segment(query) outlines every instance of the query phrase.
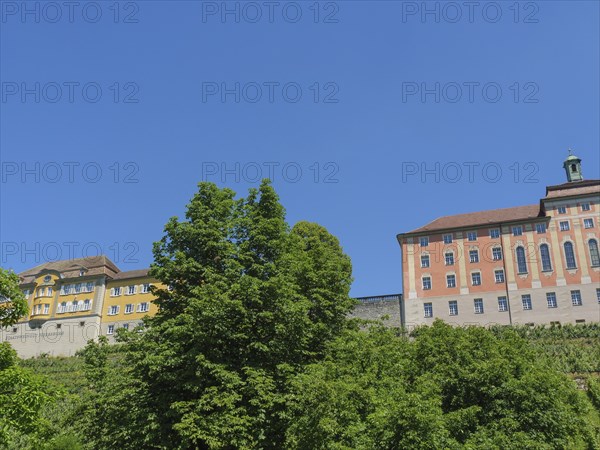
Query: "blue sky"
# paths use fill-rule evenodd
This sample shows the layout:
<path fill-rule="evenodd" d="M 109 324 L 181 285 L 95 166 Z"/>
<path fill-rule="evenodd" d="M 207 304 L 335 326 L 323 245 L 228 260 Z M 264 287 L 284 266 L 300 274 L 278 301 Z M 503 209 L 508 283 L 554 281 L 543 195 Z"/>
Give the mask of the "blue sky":
<path fill-rule="evenodd" d="M 228 3 L 224 17 L 221 2 L 164 1 L 112 2 L 82 2 L 72 10 L 58 2 L 27 2 L 25 12 L 21 2 L 0 2 L 1 146 L 0 219 L 1 265 L 20 271 L 50 259 L 106 253 L 125 271 L 147 266 L 152 261 L 151 248 L 170 216 L 181 215 L 200 180 L 214 181 L 243 195 L 259 176 L 271 174 L 291 224 L 301 220 L 317 221 L 337 236 L 354 263 L 354 296 L 401 292 L 401 257 L 395 236 L 443 215 L 537 203 L 547 186 L 565 181 L 562 165 L 569 146 L 582 158 L 585 178 L 599 178 L 599 2 L 481 2 L 470 11 L 460 2 L 428 2 L 424 12 L 421 2 L 281 2 L 267 6 L 262 2 Z"/>

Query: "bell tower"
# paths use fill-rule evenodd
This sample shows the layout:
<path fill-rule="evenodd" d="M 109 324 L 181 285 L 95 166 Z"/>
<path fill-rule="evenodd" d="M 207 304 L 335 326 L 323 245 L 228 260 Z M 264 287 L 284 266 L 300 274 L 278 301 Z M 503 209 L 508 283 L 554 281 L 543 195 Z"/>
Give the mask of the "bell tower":
<path fill-rule="evenodd" d="M 572 150 L 569 148 L 569 155 L 564 162 L 563 166 L 566 172 L 567 180 L 569 182 L 582 181 L 583 179 L 581 168 L 581 159 L 576 156 L 572 154 Z"/>

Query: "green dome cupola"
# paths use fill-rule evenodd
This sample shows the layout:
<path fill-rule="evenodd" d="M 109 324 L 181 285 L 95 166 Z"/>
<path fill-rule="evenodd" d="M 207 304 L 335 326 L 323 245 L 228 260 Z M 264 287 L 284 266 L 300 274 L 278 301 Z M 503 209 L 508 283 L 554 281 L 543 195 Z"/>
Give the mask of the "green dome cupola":
<path fill-rule="evenodd" d="M 569 148 L 569 155 L 565 161 L 564 160 L 563 166 L 566 172 L 568 182 L 582 181 L 583 179 L 581 168 L 581 159 L 571 153 L 573 152 Z"/>

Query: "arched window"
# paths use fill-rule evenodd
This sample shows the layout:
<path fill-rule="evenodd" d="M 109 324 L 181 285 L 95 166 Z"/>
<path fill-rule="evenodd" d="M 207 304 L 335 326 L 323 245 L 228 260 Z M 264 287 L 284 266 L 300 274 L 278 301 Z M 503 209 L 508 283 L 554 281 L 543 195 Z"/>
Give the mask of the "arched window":
<path fill-rule="evenodd" d="M 567 269 L 576 269 L 577 266 L 574 252 L 573 245 L 571 242 L 565 242 L 564 244 L 564 248 L 566 264 Z"/>
<path fill-rule="evenodd" d="M 597 241 L 594 239 L 590 239 L 588 243 L 591 262 L 592 267 L 593 266 L 600 266 L 600 255 Z"/>
<path fill-rule="evenodd" d="M 518 269 L 518 273 L 527 273 L 527 263 L 525 255 L 525 251 L 523 247 L 520 246 L 516 248 L 516 256 Z"/>
<path fill-rule="evenodd" d="M 552 270 L 552 266 L 550 254 L 548 245 L 547 244 L 544 244 L 540 245 L 540 253 L 542 265 L 542 270 L 545 271 L 550 271 Z"/>

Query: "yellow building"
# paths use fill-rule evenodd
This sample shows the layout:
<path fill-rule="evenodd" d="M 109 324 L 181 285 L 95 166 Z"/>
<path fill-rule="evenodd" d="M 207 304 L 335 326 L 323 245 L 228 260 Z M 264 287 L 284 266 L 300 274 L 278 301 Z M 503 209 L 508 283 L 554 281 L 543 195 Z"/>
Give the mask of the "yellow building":
<path fill-rule="evenodd" d="M 21 287 L 28 302 L 29 314 L 14 326 L 0 329 L 0 341 L 9 341 L 22 358 L 46 353 L 53 355 L 71 355 L 84 346 L 89 340 L 105 334 L 113 342 L 116 330 L 121 327 L 131 329 L 141 324 L 141 318 L 156 313 L 156 306 L 152 303 L 155 297 L 149 292 L 152 285 L 162 286 L 149 276 L 147 269 L 123 272 L 106 256 L 100 256 L 45 263 L 19 274 Z"/>

